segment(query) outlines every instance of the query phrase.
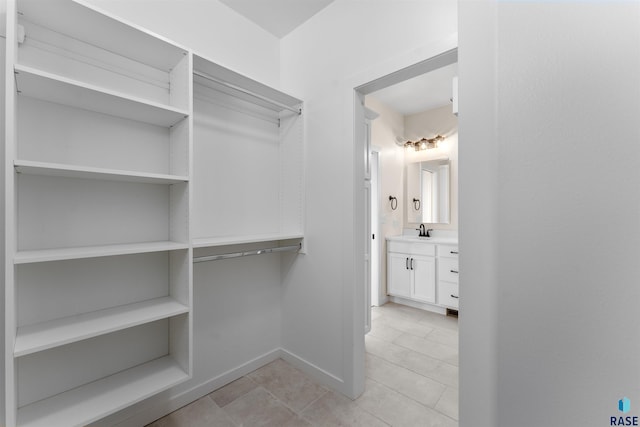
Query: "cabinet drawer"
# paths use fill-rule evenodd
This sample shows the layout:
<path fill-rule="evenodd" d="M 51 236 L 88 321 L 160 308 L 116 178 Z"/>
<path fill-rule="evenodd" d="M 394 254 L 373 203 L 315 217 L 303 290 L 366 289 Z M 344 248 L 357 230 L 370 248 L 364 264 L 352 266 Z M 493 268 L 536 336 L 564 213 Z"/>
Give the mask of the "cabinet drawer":
<path fill-rule="evenodd" d="M 458 260 L 451 258 L 438 258 L 438 280 L 443 281 L 458 283 L 458 270 Z"/>
<path fill-rule="evenodd" d="M 437 251 L 438 257 L 442 257 L 453 258 L 458 259 L 458 246 L 456 245 L 437 245 Z"/>
<path fill-rule="evenodd" d="M 388 241 L 388 252 L 403 253 L 418 255 L 435 256 L 435 245 L 426 243 L 415 242 Z"/>
<path fill-rule="evenodd" d="M 438 283 L 438 304 L 449 307 L 453 308 L 458 309 L 459 305 L 459 286 L 457 283 L 443 282 L 442 281 Z"/>

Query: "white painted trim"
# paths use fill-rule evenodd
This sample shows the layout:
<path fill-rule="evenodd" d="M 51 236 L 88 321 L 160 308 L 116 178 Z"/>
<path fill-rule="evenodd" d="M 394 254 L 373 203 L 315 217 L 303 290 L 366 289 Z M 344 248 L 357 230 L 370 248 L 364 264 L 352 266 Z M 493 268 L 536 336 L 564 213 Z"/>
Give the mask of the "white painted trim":
<path fill-rule="evenodd" d="M 443 315 L 446 315 L 447 311 L 446 307 L 423 303 L 400 297 L 394 296 L 388 296 L 390 302 L 392 302 L 428 311 Z"/>
<path fill-rule="evenodd" d="M 344 385 L 344 381 L 341 379 L 322 369 L 310 362 L 292 353 L 285 349 L 281 349 L 281 358 L 295 367 L 299 369 L 317 381 L 335 390 L 341 390 Z"/>

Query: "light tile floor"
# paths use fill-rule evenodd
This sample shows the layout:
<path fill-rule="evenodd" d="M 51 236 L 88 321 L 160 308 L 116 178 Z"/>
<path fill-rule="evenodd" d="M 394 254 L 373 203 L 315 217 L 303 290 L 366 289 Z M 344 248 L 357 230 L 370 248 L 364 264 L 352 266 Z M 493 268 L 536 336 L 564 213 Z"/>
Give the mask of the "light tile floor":
<path fill-rule="evenodd" d="M 458 427 L 458 323 L 456 319 L 392 303 L 375 308 L 372 313 L 372 330 L 366 337 L 366 391 L 355 401 L 316 383 L 300 371 L 282 360 L 277 360 L 152 423 L 148 427 L 249 427 L 260 426 L 285 427 L 314 426 L 375 427 L 380 426 L 411 427 Z"/>

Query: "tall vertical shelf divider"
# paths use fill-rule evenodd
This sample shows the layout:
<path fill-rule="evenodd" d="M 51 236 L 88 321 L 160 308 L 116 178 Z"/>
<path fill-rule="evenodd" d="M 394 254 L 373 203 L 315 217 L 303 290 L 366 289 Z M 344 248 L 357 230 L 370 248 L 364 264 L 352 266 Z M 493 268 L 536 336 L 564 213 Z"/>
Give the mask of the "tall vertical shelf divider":
<path fill-rule="evenodd" d="M 72 0 L 7 0 L 5 175 L 5 419 L 0 424 L 12 426 L 84 426 L 184 381 L 192 376 L 192 249 L 190 233 L 193 57 L 188 50 Z"/>
<path fill-rule="evenodd" d="M 304 123 L 301 100 L 239 74 L 198 55 L 194 55 L 194 172 L 192 231 L 194 249 L 269 242 L 281 244 L 302 243 L 304 236 Z"/>

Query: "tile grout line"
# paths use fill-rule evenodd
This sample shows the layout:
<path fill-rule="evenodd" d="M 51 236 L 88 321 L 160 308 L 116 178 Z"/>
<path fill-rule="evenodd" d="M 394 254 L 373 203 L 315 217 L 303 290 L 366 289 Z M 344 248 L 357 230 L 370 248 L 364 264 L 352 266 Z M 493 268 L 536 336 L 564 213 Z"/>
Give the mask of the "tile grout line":
<path fill-rule="evenodd" d="M 448 388 L 450 388 L 451 387 L 447 386 L 438 400 L 438 401 L 433 409 L 440 413 L 453 419 L 453 418 L 449 416 L 441 411 L 437 409 L 436 408 L 438 404 L 442 399 L 444 396 L 444 395 Z M 457 420 L 458 422 L 460 421 L 458 420 Z M 459 394 L 459 391 L 458 392 Z M 459 414 L 458 415 L 459 417 Z"/>
<path fill-rule="evenodd" d="M 391 343 L 400 347 L 420 354 L 442 362 L 447 363 L 453 366 L 458 366 L 459 368 L 459 365 L 455 365 L 444 360 L 433 356 L 433 355 L 428 354 L 395 342 L 395 340 Z M 447 347 L 448 349 L 455 350 L 458 355 L 460 350 L 450 346 L 449 346 L 435 342 L 431 342 L 434 344 L 441 345 Z"/>
<path fill-rule="evenodd" d="M 425 407 L 436 410 L 435 407 L 442 397 L 448 385 L 447 385 L 418 373 L 414 373 L 432 381 L 444 387 L 444 388 L 433 407 L 430 406 L 416 400 L 412 397 L 407 395 L 401 391 L 396 389 L 365 374 L 365 376 L 371 380 L 376 382 L 386 387 L 391 390 L 396 392 L 404 396 Z M 408 369 L 400 366 L 401 368 Z M 374 357 L 378 357 L 375 354 Z M 413 371 L 408 370 L 412 373 Z"/>
<path fill-rule="evenodd" d="M 306 405 L 298 412 L 296 414 L 305 421 L 312 425 L 316 425 L 314 423 L 303 415 L 303 412 L 312 405 L 319 401 L 321 399 L 329 393 L 332 391 L 328 390 L 328 388 L 325 392 L 315 399 Z"/>
<path fill-rule="evenodd" d="M 414 374 L 418 375 L 433 381 L 443 386 L 448 387 L 459 389 L 459 387 L 454 387 L 444 383 L 436 379 L 419 372 L 413 370 L 407 367 L 379 356 L 368 352 L 366 353 L 372 356 L 381 359 L 397 367 L 405 369 L 410 372 Z M 438 359 L 433 358 L 436 362 L 448 364 L 447 362 L 442 361 Z M 449 364 L 450 366 L 457 367 L 457 366 Z"/>
<path fill-rule="evenodd" d="M 404 397 L 425 408 L 432 410 L 445 417 L 453 421 L 457 424 L 459 421 L 454 419 L 448 415 L 443 413 L 435 408 L 436 407 L 431 407 L 422 403 L 403 393 L 390 387 L 385 384 L 370 377 L 366 377 L 371 381 L 372 381 L 385 388 Z M 437 400 L 439 401 L 442 396 Z M 367 412 L 369 411 L 364 410 Z M 444 390 L 443 393 L 444 395 Z"/>

